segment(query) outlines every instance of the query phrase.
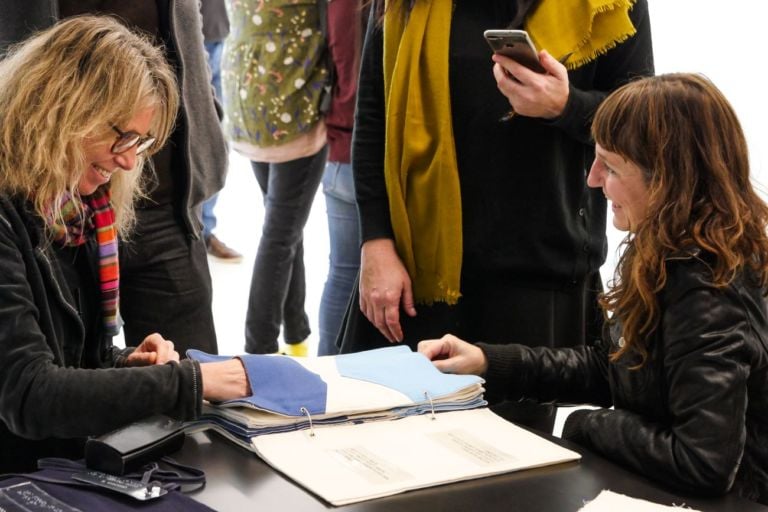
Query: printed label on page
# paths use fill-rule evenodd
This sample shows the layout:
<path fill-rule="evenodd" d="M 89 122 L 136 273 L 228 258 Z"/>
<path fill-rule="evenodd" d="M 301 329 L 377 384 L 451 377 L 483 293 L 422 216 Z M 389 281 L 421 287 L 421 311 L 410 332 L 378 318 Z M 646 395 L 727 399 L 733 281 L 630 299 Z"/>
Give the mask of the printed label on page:
<path fill-rule="evenodd" d="M 391 482 L 405 481 L 412 478 L 412 475 L 367 449 L 361 446 L 349 447 L 329 450 L 333 457 L 343 465 L 371 483 L 376 484 Z"/>
<path fill-rule="evenodd" d="M 470 461 L 480 466 L 487 466 L 517 460 L 515 457 L 499 449 L 464 430 L 458 429 L 429 433 L 426 436 Z"/>

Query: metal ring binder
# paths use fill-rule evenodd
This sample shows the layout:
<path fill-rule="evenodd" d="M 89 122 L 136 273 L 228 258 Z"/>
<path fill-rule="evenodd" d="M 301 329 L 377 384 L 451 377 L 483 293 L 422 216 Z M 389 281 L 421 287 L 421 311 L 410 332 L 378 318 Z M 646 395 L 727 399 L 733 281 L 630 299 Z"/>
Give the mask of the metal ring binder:
<path fill-rule="evenodd" d="M 431 420 L 435 420 L 436 418 L 434 404 L 432 400 L 432 399 L 427 391 L 424 391 L 424 395 L 427 400 L 429 401 L 431 410 Z"/>
<path fill-rule="evenodd" d="M 301 413 L 306 415 L 308 419 L 309 423 L 309 436 L 314 438 L 315 434 L 313 426 L 312 418 L 307 408 L 302 406 L 300 409 Z"/>

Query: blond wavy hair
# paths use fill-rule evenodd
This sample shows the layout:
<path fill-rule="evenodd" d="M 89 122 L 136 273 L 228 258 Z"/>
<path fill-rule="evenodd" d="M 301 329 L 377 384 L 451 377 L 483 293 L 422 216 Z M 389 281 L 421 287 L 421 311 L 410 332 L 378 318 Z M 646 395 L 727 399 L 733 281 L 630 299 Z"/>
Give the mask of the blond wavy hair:
<path fill-rule="evenodd" d="M 711 284 L 719 288 L 725 287 L 746 270 L 765 290 L 768 283 L 768 206 L 757 194 L 751 182 L 747 143 L 741 126 L 731 105 L 711 81 L 701 75 L 680 73 L 646 78 L 632 82 L 618 89 L 603 102 L 596 113 L 592 128 L 594 140 L 604 148 L 633 162 L 643 170 L 649 197 L 646 217 L 623 242 L 623 251 L 610 290 L 601 297 L 601 306 L 622 324 L 625 346 L 611 357 L 615 361 L 631 349 L 641 355 L 643 364 L 647 357 L 647 341 L 658 326 L 661 314 L 657 296 L 667 283 L 666 260 L 696 248 L 703 250 L 711 267 Z"/>
<path fill-rule="evenodd" d="M 128 122 L 141 110 L 153 108 L 155 112 L 150 132 L 158 139 L 153 148 L 138 157 L 134 172 L 117 172 L 109 183 L 118 232 L 125 237 L 135 220 L 134 199 L 142 194 L 142 171 L 149 155 L 163 145 L 173 129 L 179 101 L 175 74 L 165 59 L 161 48 L 155 47 L 148 38 L 134 33 L 115 19 L 104 16 L 81 16 L 64 20 L 14 46 L 4 60 L 0 61 L 0 192 L 21 197 L 34 205 L 35 212 L 48 223 L 60 217 L 59 205 L 66 194 L 76 196 L 80 180 L 87 167 L 85 152 L 86 144 L 101 140 L 107 143 L 117 136 L 112 128 Z"/>

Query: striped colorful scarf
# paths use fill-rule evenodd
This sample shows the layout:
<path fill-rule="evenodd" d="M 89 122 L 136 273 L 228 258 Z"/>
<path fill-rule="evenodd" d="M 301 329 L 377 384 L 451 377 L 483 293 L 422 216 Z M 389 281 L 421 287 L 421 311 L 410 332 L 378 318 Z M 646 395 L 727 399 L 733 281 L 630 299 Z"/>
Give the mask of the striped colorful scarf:
<path fill-rule="evenodd" d="M 81 198 L 66 194 L 60 206 L 61 217 L 55 220 L 50 228 L 55 241 L 62 246 L 78 246 L 84 244 L 91 233 L 95 231 L 98 248 L 102 317 L 107 334 L 116 335 L 119 331 L 117 316 L 119 301 L 119 274 L 117 232 L 115 226 L 115 214 L 110 202 L 109 188 L 101 187 L 91 195 L 81 199 L 83 204 L 79 204 Z"/>

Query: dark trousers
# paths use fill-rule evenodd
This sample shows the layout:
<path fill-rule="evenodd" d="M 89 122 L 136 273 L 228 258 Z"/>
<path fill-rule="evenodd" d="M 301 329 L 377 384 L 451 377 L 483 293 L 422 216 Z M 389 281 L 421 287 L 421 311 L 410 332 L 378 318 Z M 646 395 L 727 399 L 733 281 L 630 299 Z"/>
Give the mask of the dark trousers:
<path fill-rule="evenodd" d="M 262 231 L 253 270 L 245 328 L 245 351 L 249 353 L 271 353 L 278 351 L 278 338 L 282 326 L 284 340 L 288 343 L 297 343 L 305 340 L 310 334 L 309 320 L 304 307 L 306 290 L 303 243 L 303 231 L 323 173 L 327 152 L 325 148 L 311 156 L 283 163 L 252 162 L 253 170 L 264 197 L 264 218 Z"/>
<path fill-rule="evenodd" d="M 218 352 L 212 309 L 212 287 L 205 246 L 202 239 L 190 239 L 170 204 L 139 210 L 136 230 L 127 242 L 120 242 L 120 313 L 125 324 L 123 327 L 127 346 L 136 346 L 149 334 L 157 332 L 174 343 L 176 349 L 182 357 L 188 348 L 195 348 L 214 354 Z"/>

